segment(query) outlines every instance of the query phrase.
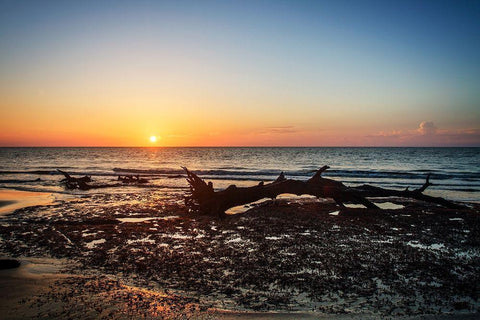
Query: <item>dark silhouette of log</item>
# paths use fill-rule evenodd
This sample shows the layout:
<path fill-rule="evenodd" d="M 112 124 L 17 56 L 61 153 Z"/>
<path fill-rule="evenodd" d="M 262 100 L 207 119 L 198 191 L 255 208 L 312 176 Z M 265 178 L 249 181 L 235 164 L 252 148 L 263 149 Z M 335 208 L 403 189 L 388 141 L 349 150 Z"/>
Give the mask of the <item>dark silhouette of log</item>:
<path fill-rule="evenodd" d="M 364 185 L 356 187 L 350 188 L 358 191 L 362 195 L 366 197 L 396 197 L 409 198 L 436 204 L 452 209 L 462 209 L 466 207 L 440 197 L 435 197 L 423 194 L 423 193 L 428 187 L 432 185 L 429 180 L 431 175 L 427 175 L 426 181 L 420 188 L 410 191 L 408 187 L 403 191 L 388 189 L 381 188 L 369 185 Z"/>
<path fill-rule="evenodd" d="M 125 176 L 119 175 L 117 179 L 117 180 L 122 182 L 123 183 L 138 183 L 142 184 L 150 182 L 148 180 L 140 177 L 140 175 L 123 175 Z"/>
<path fill-rule="evenodd" d="M 71 176 L 66 172 L 63 171 L 59 169 L 56 170 L 61 173 L 65 176 L 65 184 L 68 189 L 76 189 L 87 190 L 91 189 L 91 186 L 87 184 L 87 182 L 91 182 L 92 180 L 90 176 L 85 176 L 80 178 L 76 178 Z"/>
<path fill-rule="evenodd" d="M 183 167 L 187 175 L 187 180 L 190 186 L 190 194 L 185 198 L 185 202 L 188 207 L 195 211 L 212 215 L 224 216 L 226 210 L 232 207 L 253 202 L 265 198 L 276 198 L 279 194 L 287 193 L 299 195 L 306 194 L 312 195 L 321 198 L 333 198 L 337 204 L 343 207 L 343 203 L 348 202 L 365 205 L 368 208 L 379 208 L 355 190 L 349 188 L 342 183 L 337 181 L 321 177 L 322 173 L 330 167 L 326 166 L 318 170 L 313 177 L 306 181 L 300 181 L 285 178 L 283 172 L 280 175 L 274 182 L 250 187 L 239 187 L 232 185 L 224 190 L 215 192 L 211 182 L 207 183 L 185 167 Z"/>
<path fill-rule="evenodd" d="M 305 181 L 286 179 L 283 173 L 273 182 L 266 184 L 262 182 L 255 186 L 249 187 L 239 187 L 232 185 L 222 191 L 215 191 L 211 182 L 207 183 L 191 171 L 184 167 L 189 185 L 190 192 L 185 198 L 185 205 L 195 212 L 211 215 L 225 216 L 225 211 L 232 207 L 249 203 L 265 198 L 275 198 L 279 195 L 285 193 L 298 195 L 307 194 L 322 198 L 332 198 L 339 206 L 344 207 L 344 203 L 350 203 L 361 204 L 370 209 L 380 209 L 373 203 L 365 197 L 381 197 L 392 196 L 417 199 L 442 205 L 448 208 L 462 208 L 462 206 L 441 198 L 428 196 L 421 193 L 430 185 L 429 176 L 423 186 L 413 191 L 406 190 L 400 191 L 387 189 L 366 185 L 359 187 L 351 188 L 338 181 L 321 177 L 321 174 L 330 167 L 324 166 L 318 170 L 311 178 Z"/>
<path fill-rule="evenodd" d="M 86 176 L 78 178 L 72 176 L 68 173 L 59 169 L 56 170 L 64 175 L 65 179 L 61 180 L 65 183 L 65 187 L 68 189 L 75 189 L 86 190 L 102 188 L 121 187 L 119 186 L 129 185 L 144 186 L 148 187 L 147 183 L 149 182 L 148 180 L 140 177 L 140 175 L 136 175 L 118 176 L 117 180 L 123 183 L 97 184 L 88 184 L 93 181 L 90 176 Z"/>
<path fill-rule="evenodd" d="M 19 261 L 15 259 L 0 259 L 0 270 L 17 268 L 21 265 L 20 261 Z"/>

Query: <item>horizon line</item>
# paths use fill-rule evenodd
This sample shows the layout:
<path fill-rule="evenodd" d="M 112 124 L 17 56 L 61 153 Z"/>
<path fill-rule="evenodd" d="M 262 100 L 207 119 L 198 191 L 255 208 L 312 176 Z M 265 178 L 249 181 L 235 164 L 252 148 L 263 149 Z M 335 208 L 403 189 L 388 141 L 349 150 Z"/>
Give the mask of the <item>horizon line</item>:
<path fill-rule="evenodd" d="M 259 146 L 255 145 L 247 146 L 249 145 L 241 146 L 207 146 L 209 145 L 201 146 L 153 146 L 149 145 L 139 146 L 67 146 L 69 145 L 61 146 L 27 146 L 1 146 L 0 144 L 0 148 L 480 148 L 480 145 L 464 145 L 430 146 L 427 145 L 423 146 L 391 146 L 387 145 L 383 146 L 370 146 L 372 145 L 356 146 L 349 145 L 341 146 L 342 145 L 334 146 L 324 146 L 320 145 L 314 146 L 294 146 L 290 145 L 282 146 Z"/>

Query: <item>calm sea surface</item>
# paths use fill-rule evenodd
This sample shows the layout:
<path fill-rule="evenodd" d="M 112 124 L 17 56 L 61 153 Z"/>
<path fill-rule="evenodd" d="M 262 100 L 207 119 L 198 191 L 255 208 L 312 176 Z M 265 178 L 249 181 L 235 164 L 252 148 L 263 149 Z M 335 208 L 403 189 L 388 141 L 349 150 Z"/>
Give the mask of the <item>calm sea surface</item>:
<path fill-rule="evenodd" d="M 36 191 L 81 193 L 144 192 L 153 188 L 167 192 L 182 192 L 186 185 L 181 165 L 193 170 L 205 179 L 213 181 L 215 188 L 223 188 L 231 184 L 239 186 L 247 186 L 256 184 L 260 181 L 274 180 L 282 170 L 288 178 L 305 180 L 312 175 L 312 171 L 324 165 L 332 167 L 323 175 L 353 186 L 366 183 L 382 187 L 403 189 L 408 186 L 414 187 L 422 184 L 427 174 L 431 174 L 431 181 L 435 184 L 426 191 L 431 195 L 446 197 L 450 199 L 480 202 L 480 148 L 265 148 L 260 148 L 0 148 L 0 188 Z M 114 183 L 118 174 L 139 174 L 148 178 L 151 182 L 147 188 L 121 187 L 83 191 L 66 191 L 59 181 L 63 178 L 55 169 L 61 169 L 75 175 L 91 175 L 95 182 L 104 183 Z"/>

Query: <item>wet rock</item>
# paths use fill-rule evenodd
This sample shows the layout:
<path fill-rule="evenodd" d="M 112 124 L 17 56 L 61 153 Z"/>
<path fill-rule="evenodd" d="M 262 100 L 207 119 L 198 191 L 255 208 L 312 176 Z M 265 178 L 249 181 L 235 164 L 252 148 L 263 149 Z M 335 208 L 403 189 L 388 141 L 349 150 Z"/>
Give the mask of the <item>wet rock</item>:
<path fill-rule="evenodd" d="M 20 261 L 19 261 L 15 259 L 0 259 L 0 270 L 17 268 L 21 265 Z"/>

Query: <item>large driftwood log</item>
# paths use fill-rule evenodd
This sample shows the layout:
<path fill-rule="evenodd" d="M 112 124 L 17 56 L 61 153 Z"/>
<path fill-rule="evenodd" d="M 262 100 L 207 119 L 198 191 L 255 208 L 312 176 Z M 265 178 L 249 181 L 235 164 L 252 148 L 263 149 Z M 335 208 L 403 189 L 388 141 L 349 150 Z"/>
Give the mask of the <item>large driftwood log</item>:
<path fill-rule="evenodd" d="M 307 194 L 315 196 L 319 198 L 332 198 L 339 206 L 344 207 L 344 203 L 350 203 L 361 204 L 368 208 L 375 209 L 379 208 L 365 197 L 381 197 L 392 196 L 410 198 L 439 204 L 451 208 L 461 208 L 462 206 L 441 198 L 431 197 L 421 193 L 431 184 L 428 176 L 426 183 L 420 188 L 412 191 L 406 190 L 402 191 L 392 190 L 366 185 L 360 187 L 352 188 L 346 186 L 341 182 L 321 177 L 322 173 L 330 167 L 325 166 L 316 171 L 315 175 L 306 181 L 293 180 L 284 178 L 283 171 L 275 181 L 267 184 L 260 182 L 257 186 L 247 187 L 237 187 L 233 184 L 224 190 L 219 191 L 215 191 L 211 182 L 207 183 L 202 179 L 188 169 L 183 167 L 187 175 L 187 179 L 190 189 L 190 194 L 185 197 L 185 205 L 196 212 L 223 217 L 226 210 L 232 207 L 249 203 L 265 198 L 275 198 L 279 195 L 285 193 L 300 195 Z"/>
<path fill-rule="evenodd" d="M 224 216 L 226 210 L 232 207 L 253 202 L 265 198 L 275 198 L 281 194 L 287 193 L 299 195 L 306 194 L 312 195 L 321 198 L 333 198 L 337 204 L 341 206 L 346 202 L 350 202 L 364 205 L 368 208 L 378 208 L 375 204 L 368 200 L 357 191 L 349 188 L 342 183 L 337 181 L 321 177 L 322 173 L 330 167 L 324 166 L 315 173 L 315 175 L 306 181 L 302 181 L 286 179 L 282 173 L 273 183 L 264 184 L 262 181 L 259 185 L 251 187 L 237 187 L 233 184 L 224 190 L 215 192 L 211 182 L 207 183 L 200 178 L 195 174 L 184 167 L 190 187 L 190 194 L 185 198 L 186 204 L 189 208 L 202 213 Z"/>

